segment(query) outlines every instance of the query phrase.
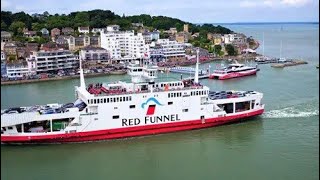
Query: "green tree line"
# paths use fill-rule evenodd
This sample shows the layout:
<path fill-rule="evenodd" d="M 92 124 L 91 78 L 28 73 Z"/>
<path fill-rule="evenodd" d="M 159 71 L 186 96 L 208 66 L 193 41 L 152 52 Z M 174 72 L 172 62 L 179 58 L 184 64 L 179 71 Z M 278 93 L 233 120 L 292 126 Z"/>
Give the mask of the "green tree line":
<path fill-rule="evenodd" d="M 56 28 L 71 27 L 75 29 L 80 26 L 88 26 L 98 28 L 105 27 L 109 25 L 116 24 L 120 25 L 122 30 L 127 30 L 132 28 L 130 23 L 142 23 L 149 28 L 161 30 L 166 30 L 172 27 L 176 27 L 178 31 L 183 31 L 183 24 L 189 24 L 189 32 L 193 33 L 198 32 L 205 34 L 209 32 L 215 33 L 227 34 L 233 32 L 229 29 L 221 26 L 214 26 L 210 24 L 197 25 L 174 18 L 163 16 L 152 16 L 145 14 L 130 16 L 126 16 L 124 15 L 120 16 L 109 10 L 102 10 L 98 9 L 96 10 L 75 12 L 71 12 L 69 15 L 63 14 L 55 14 L 53 15 L 46 12 L 42 14 L 38 14 L 37 16 L 28 14 L 24 12 L 13 13 L 9 11 L 1 11 L 1 31 L 12 31 L 14 35 L 18 35 L 22 33 L 22 29 L 25 28 L 31 29 L 37 31 L 41 30 L 42 28 L 46 28 L 49 30 Z"/>

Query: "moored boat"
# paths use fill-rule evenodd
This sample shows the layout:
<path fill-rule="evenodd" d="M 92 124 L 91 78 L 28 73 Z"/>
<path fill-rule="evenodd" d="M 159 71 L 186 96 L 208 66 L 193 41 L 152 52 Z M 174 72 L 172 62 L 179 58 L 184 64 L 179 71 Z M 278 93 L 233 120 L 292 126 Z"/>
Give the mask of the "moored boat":
<path fill-rule="evenodd" d="M 65 104 L 50 104 L 37 106 L 10 108 L 1 112 L 1 143 L 9 144 L 20 143 L 56 143 L 79 142 L 113 139 L 156 134 L 212 127 L 215 126 L 238 121 L 254 116 L 261 115 L 264 111 L 264 105 L 261 101 L 263 97 L 262 93 L 254 91 L 225 91 L 213 92 L 207 87 L 198 82 L 198 60 L 197 62 L 194 80 L 183 81 L 156 82 L 157 74 L 157 67 L 143 63 L 142 66 L 134 64 L 128 65 L 128 73 L 131 77 L 131 82 L 99 83 L 90 85 L 86 88 L 80 61 L 80 86 L 75 87 L 76 97 L 74 102 Z"/>
<path fill-rule="evenodd" d="M 233 64 L 229 64 L 226 68 L 218 69 L 217 69 L 211 74 L 209 76 L 210 79 L 214 79 L 223 80 L 228 79 L 241 77 L 245 76 L 254 75 L 257 73 L 258 69 L 258 67 L 245 66 L 244 64 L 235 63 Z"/>

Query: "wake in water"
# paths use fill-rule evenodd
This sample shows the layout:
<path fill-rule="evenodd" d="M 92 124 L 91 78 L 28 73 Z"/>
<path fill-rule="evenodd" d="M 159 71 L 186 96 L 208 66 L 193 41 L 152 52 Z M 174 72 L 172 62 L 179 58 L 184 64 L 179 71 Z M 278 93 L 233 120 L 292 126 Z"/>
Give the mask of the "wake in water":
<path fill-rule="evenodd" d="M 299 105 L 290 107 L 286 107 L 281 109 L 275 110 L 266 111 L 262 116 L 262 117 L 267 118 L 287 118 L 304 117 L 319 116 L 319 111 L 318 109 L 319 105 L 311 104 L 301 104 Z"/>

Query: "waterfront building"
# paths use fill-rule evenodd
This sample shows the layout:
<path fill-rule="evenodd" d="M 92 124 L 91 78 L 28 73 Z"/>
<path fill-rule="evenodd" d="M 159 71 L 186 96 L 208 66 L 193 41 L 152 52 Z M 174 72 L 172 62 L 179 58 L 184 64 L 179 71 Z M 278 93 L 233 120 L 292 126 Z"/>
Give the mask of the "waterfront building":
<path fill-rule="evenodd" d="M 20 78 L 28 76 L 34 73 L 34 72 L 29 71 L 28 63 L 24 60 L 20 60 L 17 62 L 11 63 L 7 63 L 6 68 L 6 74 L 8 78 Z"/>
<path fill-rule="evenodd" d="M 165 61 L 176 61 L 185 60 L 186 58 L 185 50 L 184 49 L 184 45 L 181 43 L 176 42 L 178 41 L 171 41 L 168 39 L 160 39 L 156 42 L 152 42 L 150 45 L 150 58 L 151 60 L 156 62 Z"/>
<path fill-rule="evenodd" d="M 84 47 L 89 46 L 100 47 L 100 37 L 98 36 L 91 36 L 91 37 L 87 35 L 81 35 L 78 37 L 70 36 L 66 37 L 67 43 L 68 41 L 69 50 L 74 51 L 78 50 Z"/>
<path fill-rule="evenodd" d="M 90 64 L 105 63 L 109 63 L 110 59 L 110 53 L 105 49 L 100 47 L 88 46 L 86 47 L 85 47 L 80 50 L 80 55 L 79 53 L 80 59 L 82 59 L 85 63 Z"/>
<path fill-rule="evenodd" d="M 134 35 L 134 31 L 105 31 L 100 34 L 101 43 L 101 47 L 109 51 L 110 51 L 111 59 L 119 62 L 123 59 L 125 61 L 129 61 L 143 58 L 144 56 L 149 54 L 149 49 L 147 45 L 145 45 L 145 41 L 141 32 L 136 35 Z"/>
<path fill-rule="evenodd" d="M 62 34 L 66 35 L 70 35 L 74 33 L 74 29 L 70 27 L 64 27 L 66 28 L 62 28 Z"/>
<path fill-rule="evenodd" d="M 2 50 L 1 53 L 1 76 L 6 76 L 6 72 L 7 74 L 6 69 L 6 56 L 4 52 Z"/>
<path fill-rule="evenodd" d="M 27 60 L 29 62 L 34 62 L 34 65 L 37 73 L 55 72 L 59 70 L 61 70 L 74 69 L 79 67 L 79 61 L 75 55 L 73 54 L 68 50 L 64 50 L 60 49 L 61 50 L 44 51 L 42 50 L 37 52 L 33 52 Z"/>
<path fill-rule="evenodd" d="M 155 31 L 151 32 L 143 32 L 142 35 L 144 39 L 146 44 L 150 44 L 152 41 L 156 41 L 158 40 L 160 36 L 160 32 L 158 31 Z"/>
<path fill-rule="evenodd" d="M 89 34 L 90 30 L 89 32 L 89 27 L 78 27 L 78 32 L 81 33 L 85 34 Z"/>

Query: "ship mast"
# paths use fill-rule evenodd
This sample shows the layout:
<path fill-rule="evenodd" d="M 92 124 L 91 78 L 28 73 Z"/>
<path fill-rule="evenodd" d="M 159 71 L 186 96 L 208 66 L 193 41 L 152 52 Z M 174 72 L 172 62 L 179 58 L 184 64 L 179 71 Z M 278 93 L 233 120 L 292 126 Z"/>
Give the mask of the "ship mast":
<path fill-rule="evenodd" d="M 82 66 L 82 61 L 81 56 L 79 56 L 80 66 L 80 88 L 84 88 L 85 90 L 85 83 L 83 71 Z"/>
<path fill-rule="evenodd" d="M 199 67 L 199 49 L 198 47 L 196 53 L 197 51 L 197 59 L 195 71 L 195 75 L 194 82 L 197 83 L 198 83 L 198 79 L 200 78 L 198 78 L 199 72 L 198 74 L 199 69 L 198 65 Z"/>

